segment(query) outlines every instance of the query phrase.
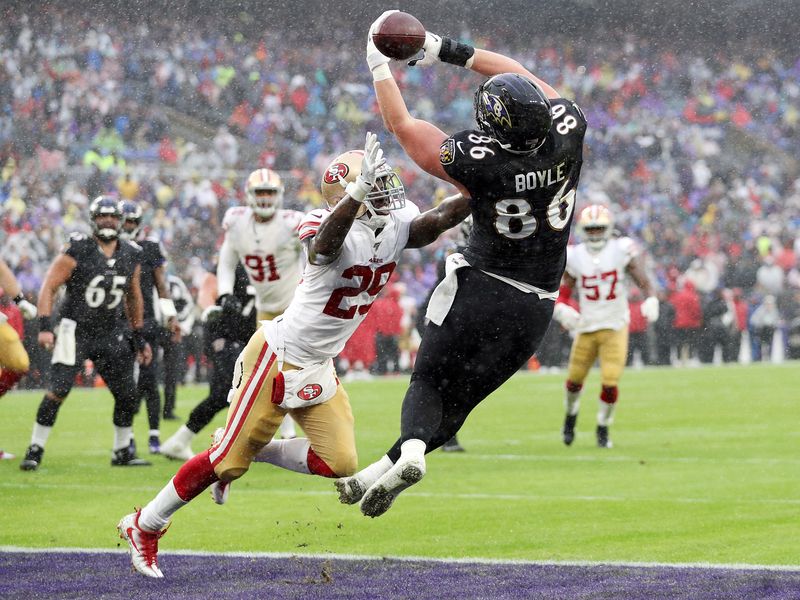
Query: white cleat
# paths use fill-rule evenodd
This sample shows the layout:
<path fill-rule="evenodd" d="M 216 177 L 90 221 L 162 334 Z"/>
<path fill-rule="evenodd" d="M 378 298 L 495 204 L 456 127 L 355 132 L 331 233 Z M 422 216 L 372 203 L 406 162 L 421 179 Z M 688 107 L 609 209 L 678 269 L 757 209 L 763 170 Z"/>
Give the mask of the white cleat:
<path fill-rule="evenodd" d="M 139 527 L 138 522 L 141 510 L 134 513 L 128 514 L 121 519 L 117 526 L 120 538 L 128 542 L 130 549 L 131 562 L 134 569 L 143 575 L 153 578 L 163 578 L 164 576 L 157 563 L 158 541 L 165 533 L 167 529 L 157 532 L 144 531 Z"/>
<path fill-rule="evenodd" d="M 339 495 L 339 502 L 350 505 L 358 503 L 362 498 L 367 490 L 368 486 L 363 481 L 359 479 L 357 475 L 339 478 L 333 482 Z"/>
<path fill-rule="evenodd" d="M 219 480 L 210 485 L 209 491 L 214 502 L 219 505 L 223 505 L 227 502 L 230 492 L 231 482 L 224 482 Z M 217 445 L 221 442 L 224 435 L 225 429 L 221 427 L 216 429 L 212 437 L 212 447 Z"/>
<path fill-rule="evenodd" d="M 225 504 L 229 496 L 231 486 L 230 482 L 224 482 L 219 480 L 210 485 L 209 489 L 213 500 L 216 504 L 221 505 Z"/>
<path fill-rule="evenodd" d="M 397 497 L 404 490 L 420 481 L 426 473 L 426 466 L 424 457 L 415 458 L 404 460 L 402 458 L 387 472 L 376 481 L 365 493 L 360 506 L 362 514 L 374 518 L 382 515 L 390 508 Z"/>
<path fill-rule="evenodd" d="M 160 445 L 160 453 L 164 456 L 170 459 L 177 460 L 186 461 L 192 458 L 194 454 L 189 445 L 185 445 L 178 442 L 172 437 Z"/>

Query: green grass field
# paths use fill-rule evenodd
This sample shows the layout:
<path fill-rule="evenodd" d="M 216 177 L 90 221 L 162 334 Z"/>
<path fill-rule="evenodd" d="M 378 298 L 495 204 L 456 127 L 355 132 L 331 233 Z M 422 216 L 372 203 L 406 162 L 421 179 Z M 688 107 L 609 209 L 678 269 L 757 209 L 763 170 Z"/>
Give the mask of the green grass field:
<path fill-rule="evenodd" d="M 474 411 L 461 433 L 465 454 L 429 454 L 427 478 L 403 495 L 386 515 L 376 520 L 363 518 L 357 507 L 339 505 L 330 480 L 299 475 L 258 463 L 233 488 L 229 504 L 219 508 L 206 493 L 178 513 L 161 550 L 246 551 L 543 560 L 800 565 L 800 484 L 798 363 L 713 368 L 628 370 L 624 375 L 610 451 L 595 448 L 593 431 L 599 382 L 596 371 L 586 384 L 576 442 L 569 449 L 559 441 L 563 407 L 563 375 L 519 374 Z M 18 454 L 17 460 L 0 462 L 0 546 L 117 548 L 116 524 L 120 516 L 151 499 L 180 465 L 157 456 L 152 468 L 120 469 L 109 467 L 112 436 L 110 395 L 104 390 L 76 389 L 61 411 L 39 472 L 21 472 L 17 466 L 27 444 L 41 393 L 13 392 L 0 400 L 0 447 Z M 358 446 L 362 466 L 378 458 L 396 436 L 406 379 L 347 383 L 356 419 Z M 177 412 L 184 418 L 206 391 L 201 387 L 181 388 Z M 141 411 L 136 424 L 138 445 L 146 444 L 146 419 Z M 179 422 L 163 423 L 162 440 L 178 428 Z M 197 452 L 209 438 L 204 434 L 193 445 Z"/>

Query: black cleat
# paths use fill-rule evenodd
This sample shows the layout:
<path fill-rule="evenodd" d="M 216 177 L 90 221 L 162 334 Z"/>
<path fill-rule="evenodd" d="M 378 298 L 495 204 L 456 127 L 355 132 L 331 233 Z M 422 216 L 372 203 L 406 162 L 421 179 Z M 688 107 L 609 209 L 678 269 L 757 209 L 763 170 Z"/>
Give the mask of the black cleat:
<path fill-rule="evenodd" d="M 597 439 L 597 443 L 598 447 L 603 448 L 612 448 L 613 444 L 609 438 L 609 431 L 608 426 L 604 426 L 598 425 L 596 431 Z"/>
<path fill-rule="evenodd" d="M 575 427 L 577 419 L 577 414 L 573 415 L 566 415 L 564 425 L 562 431 L 562 438 L 565 445 L 570 446 L 574 440 L 575 436 Z"/>
<path fill-rule="evenodd" d="M 443 452 L 465 452 L 465 447 L 461 446 L 456 436 L 455 435 L 451 438 L 440 447 Z"/>
<path fill-rule="evenodd" d="M 37 470 L 42 460 L 44 448 L 36 444 L 31 444 L 27 450 L 24 458 L 20 464 L 20 469 L 26 471 L 33 471 Z"/>
<path fill-rule="evenodd" d="M 129 447 L 125 447 L 114 451 L 114 454 L 111 460 L 111 466 L 152 466 L 149 461 L 139 458 L 133 453 L 131 452 Z"/>
<path fill-rule="evenodd" d="M 178 416 L 172 412 L 168 412 L 163 414 L 163 419 L 168 421 L 172 421 L 179 420 Z"/>

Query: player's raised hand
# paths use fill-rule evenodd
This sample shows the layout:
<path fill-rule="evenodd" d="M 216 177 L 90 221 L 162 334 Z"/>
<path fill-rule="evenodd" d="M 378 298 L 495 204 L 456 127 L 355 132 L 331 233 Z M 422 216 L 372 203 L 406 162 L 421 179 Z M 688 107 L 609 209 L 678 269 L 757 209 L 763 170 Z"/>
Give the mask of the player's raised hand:
<path fill-rule="evenodd" d="M 421 57 L 411 59 L 408 63 L 409 66 L 429 66 L 439 61 L 439 55 L 442 45 L 442 37 L 427 31 L 426 32 L 426 38 L 424 43 Z"/>
<path fill-rule="evenodd" d="M 366 135 L 364 154 L 361 166 L 361 173 L 357 176 L 356 180 L 348 184 L 345 190 L 350 197 L 359 202 L 364 202 L 365 197 L 374 188 L 378 168 L 385 164 L 386 160 L 376 134 L 369 132 Z"/>
<path fill-rule="evenodd" d="M 386 11 L 373 22 L 368 32 L 368 38 L 366 50 L 366 57 L 368 65 L 371 71 L 375 71 L 377 67 L 388 64 L 390 62 L 390 58 L 384 55 L 378 50 L 373 41 L 372 36 L 373 32 L 377 30 L 380 25 L 387 16 L 398 11 L 396 9 Z"/>

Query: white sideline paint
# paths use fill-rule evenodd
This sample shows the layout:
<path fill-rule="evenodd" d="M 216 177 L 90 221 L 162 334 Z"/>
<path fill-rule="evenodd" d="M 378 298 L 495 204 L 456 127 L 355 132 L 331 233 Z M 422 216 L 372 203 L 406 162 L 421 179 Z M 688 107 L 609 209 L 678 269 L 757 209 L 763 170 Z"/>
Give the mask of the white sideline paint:
<path fill-rule="evenodd" d="M 159 555 L 212 557 L 269 558 L 295 558 L 330 559 L 348 561 L 379 561 L 392 560 L 408 562 L 508 565 L 555 566 L 597 567 L 608 566 L 643 568 L 707 569 L 724 570 L 751 570 L 800 571 L 800 565 L 764 565 L 740 563 L 725 564 L 705 563 L 672 563 L 609 561 L 556 561 L 511 559 L 507 560 L 477 557 L 473 558 L 443 558 L 419 556 L 390 556 L 320 553 L 240 552 L 217 552 L 186 550 L 159 551 Z M 30 548 L 14 546 L 0 546 L 0 553 L 60 553 L 81 554 L 85 553 L 104 554 L 129 554 L 129 549 L 90 548 Z"/>
<path fill-rule="evenodd" d="M 637 502 L 687 504 L 698 504 L 719 503 L 741 505 L 800 505 L 800 499 L 776 498 L 754 498 L 750 499 L 713 497 L 705 498 L 651 496 L 608 496 L 586 495 L 544 495 L 522 494 L 455 493 L 445 492 L 439 493 L 414 491 L 407 494 L 425 498 L 432 498 L 472 500 L 536 502 L 568 501 L 587 502 L 607 501 L 612 502 Z M 236 491 L 237 495 L 265 495 L 308 496 L 312 497 L 319 496 L 334 497 L 336 492 L 328 491 L 300 490 L 292 488 L 280 489 L 272 487 L 268 489 L 249 489 L 241 487 Z M 97 490 L 95 485 L 72 483 L 46 484 L 37 482 L 37 488 L 56 489 Z M 128 492 L 135 491 L 146 493 L 156 491 L 156 487 L 106 486 L 102 489 Z M 29 489 L 31 485 L 24 483 L 2 482 L 0 486 L 0 490 L 5 488 L 14 489 Z"/>

